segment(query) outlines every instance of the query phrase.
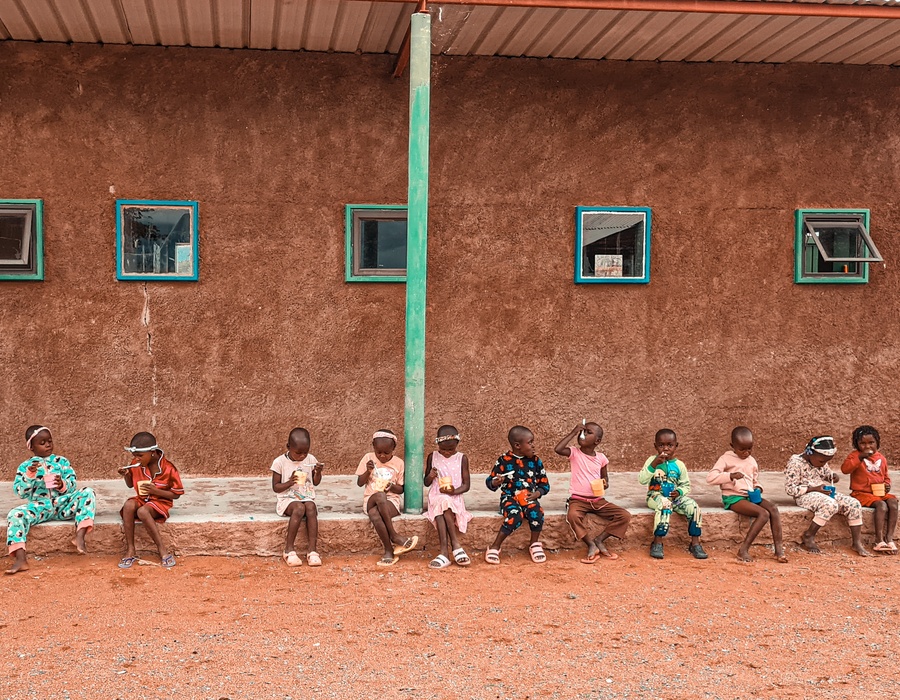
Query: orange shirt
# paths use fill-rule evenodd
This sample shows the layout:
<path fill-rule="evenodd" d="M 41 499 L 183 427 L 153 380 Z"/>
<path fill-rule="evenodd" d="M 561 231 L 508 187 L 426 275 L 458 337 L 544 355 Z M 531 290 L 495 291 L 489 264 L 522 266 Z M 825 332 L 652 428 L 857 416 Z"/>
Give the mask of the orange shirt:
<path fill-rule="evenodd" d="M 866 460 L 867 464 L 861 460 L 859 450 L 849 454 L 840 468 L 844 474 L 850 474 L 850 486 L 852 491 L 872 493 L 871 483 L 883 483 L 890 487 L 891 481 L 888 472 L 888 466 L 886 458 L 878 451 Z"/>

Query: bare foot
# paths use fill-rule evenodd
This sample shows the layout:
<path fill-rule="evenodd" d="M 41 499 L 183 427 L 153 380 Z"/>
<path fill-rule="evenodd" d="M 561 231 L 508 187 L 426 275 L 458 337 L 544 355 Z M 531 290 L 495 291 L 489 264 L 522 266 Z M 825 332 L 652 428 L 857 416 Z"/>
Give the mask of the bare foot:
<path fill-rule="evenodd" d="M 861 544 L 857 544 L 852 547 L 860 556 L 869 557 L 874 556 Z"/>
<path fill-rule="evenodd" d="M 72 542 L 76 549 L 79 554 L 83 555 L 87 553 L 85 538 L 86 537 L 87 529 L 85 528 L 81 528 L 76 531 L 75 537 Z"/>
<path fill-rule="evenodd" d="M 588 546 L 587 553 L 585 559 L 595 561 L 602 550 L 601 549 L 596 542 L 591 542 Z"/>
<path fill-rule="evenodd" d="M 13 565 L 5 571 L 5 575 L 13 575 L 19 572 L 29 570 L 24 548 L 16 551 Z"/>
<path fill-rule="evenodd" d="M 751 556 L 749 555 L 749 551 L 745 548 L 740 548 L 737 554 L 737 560 L 744 562 L 752 562 L 753 560 Z"/>
<path fill-rule="evenodd" d="M 820 554 L 821 550 L 819 548 L 816 543 L 813 535 L 803 535 L 801 538 L 801 546 L 805 549 L 810 553 L 816 554 Z"/>
<path fill-rule="evenodd" d="M 780 563 L 788 563 L 788 559 L 783 550 L 776 549 L 775 554 L 776 561 Z"/>

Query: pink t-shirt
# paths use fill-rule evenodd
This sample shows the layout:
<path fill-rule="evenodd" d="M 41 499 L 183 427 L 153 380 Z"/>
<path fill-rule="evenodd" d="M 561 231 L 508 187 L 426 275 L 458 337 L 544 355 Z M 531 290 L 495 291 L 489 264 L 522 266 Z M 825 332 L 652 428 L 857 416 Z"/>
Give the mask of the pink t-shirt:
<path fill-rule="evenodd" d="M 594 455 L 587 455 L 576 447 L 571 447 L 569 457 L 571 467 L 570 494 L 594 499 L 591 481 L 602 478 L 601 471 L 609 462 L 605 455 L 599 452 Z"/>
<path fill-rule="evenodd" d="M 372 451 L 364 455 L 361 460 L 356 471 L 356 475 L 361 475 L 366 473 L 367 469 L 366 465 L 369 460 L 375 462 L 375 468 L 384 467 L 391 469 L 394 473 L 393 483 L 399 485 L 403 485 L 404 481 L 404 464 L 403 460 L 395 455 L 386 463 L 381 463 Z M 403 496 L 389 491 L 386 495 L 388 501 L 394 504 L 398 511 L 402 513 Z M 365 486 L 363 504 L 365 513 L 369 498 L 374 492 L 372 480 L 370 479 Z"/>

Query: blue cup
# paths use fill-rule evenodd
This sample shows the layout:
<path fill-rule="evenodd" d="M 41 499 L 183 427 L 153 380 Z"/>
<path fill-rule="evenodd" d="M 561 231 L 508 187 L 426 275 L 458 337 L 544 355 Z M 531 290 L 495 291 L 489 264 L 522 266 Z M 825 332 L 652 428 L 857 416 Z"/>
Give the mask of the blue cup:
<path fill-rule="evenodd" d="M 665 482 L 661 484 L 661 492 L 664 497 L 669 497 L 672 493 L 675 487 L 671 483 Z"/>
<path fill-rule="evenodd" d="M 755 504 L 761 503 L 763 499 L 761 489 L 757 488 L 748 490 L 748 497 L 749 501 Z"/>
<path fill-rule="evenodd" d="M 836 487 L 833 485 L 825 485 L 821 488 L 823 488 L 824 492 L 828 494 L 830 498 L 835 498 L 836 491 Z"/>

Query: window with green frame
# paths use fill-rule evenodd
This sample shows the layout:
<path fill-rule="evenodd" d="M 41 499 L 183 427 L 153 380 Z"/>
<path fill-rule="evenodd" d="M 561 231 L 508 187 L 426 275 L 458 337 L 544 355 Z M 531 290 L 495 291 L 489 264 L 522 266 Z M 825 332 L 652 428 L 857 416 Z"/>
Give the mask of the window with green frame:
<path fill-rule="evenodd" d="M 865 284 L 868 280 L 869 263 L 884 261 L 870 234 L 869 225 L 870 215 L 868 209 L 822 209 L 812 210 L 805 209 L 795 211 L 795 283 Z"/>
<path fill-rule="evenodd" d="M 375 205 L 347 204 L 345 210 L 346 282 L 406 282 L 407 236 L 407 207 L 403 205 Z"/>
<path fill-rule="evenodd" d="M 43 257 L 43 204 L 41 199 L 0 199 L 0 280 L 44 280 Z"/>

